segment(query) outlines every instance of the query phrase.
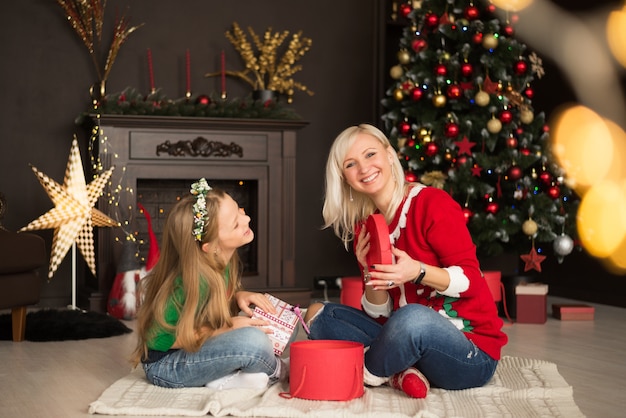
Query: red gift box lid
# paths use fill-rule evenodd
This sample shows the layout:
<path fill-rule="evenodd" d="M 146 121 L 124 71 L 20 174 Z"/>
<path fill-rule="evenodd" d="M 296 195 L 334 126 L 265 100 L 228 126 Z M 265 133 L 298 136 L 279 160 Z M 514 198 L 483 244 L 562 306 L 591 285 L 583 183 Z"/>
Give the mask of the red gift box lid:
<path fill-rule="evenodd" d="M 389 230 L 384 217 L 382 214 L 371 214 L 366 221 L 366 229 L 370 236 L 370 249 L 366 257 L 367 262 L 369 266 L 376 264 L 392 264 L 393 261 L 391 249 L 391 244 L 389 236 Z"/>

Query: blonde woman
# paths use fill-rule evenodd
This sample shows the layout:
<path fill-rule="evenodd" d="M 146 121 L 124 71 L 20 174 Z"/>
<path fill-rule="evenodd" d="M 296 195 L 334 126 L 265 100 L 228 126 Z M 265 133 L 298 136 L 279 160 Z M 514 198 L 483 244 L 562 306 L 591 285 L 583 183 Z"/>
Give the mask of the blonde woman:
<path fill-rule="evenodd" d="M 252 304 L 267 312 L 275 313 L 274 307 L 264 295 L 243 290 L 240 283 L 240 264 L 236 249 L 254 240 L 254 234 L 249 225 L 250 218 L 227 193 L 211 188 L 204 178 L 192 185 L 191 192 L 174 206 L 168 216 L 164 227 L 159 260 L 149 275 L 142 280 L 140 287 L 143 299 L 137 317 L 138 344 L 133 359 L 136 365 L 141 363 L 148 380 L 156 386 L 174 388 L 207 386 L 216 389 L 252 387 L 261 388 L 285 378 L 288 372 L 287 364 L 274 354 L 271 342 L 267 334 L 271 333 L 266 320 L 252 318 Z"/>
<path fill-rule="evenodd" d="M 331 227 L 347 248 L 351 242 L 364 279 L 361 310 L 339 304 L 311 304 L 305 318 L 309 326 L 311 339 L 335 339 L 361 342 L 366 347 L 364 381 L 370 385 L 388 384 L 415 398 L 425 398 L 431 385 L 446 389 L 462 389 L 484 385 L 493 375 L 508 337 L 501 331 L 502 321 L 498 316 L 496 306 L 480 270 L 474 245 L 468 232 L 460 206 L 443 190 L 405 181 L 402 167 L 393 148 L 383 133 L 374 126 L 364 124 L 347 128 L 336 139 L 331 148 L 326 167 L 326 191 L 323 213 L 325 227 Z M 372 236 L 364 225 L 366 218 L 374 212 L 384 215 L 388 228 L 394 262 L 387 265 L 368 265 L 366 259 Z"/>

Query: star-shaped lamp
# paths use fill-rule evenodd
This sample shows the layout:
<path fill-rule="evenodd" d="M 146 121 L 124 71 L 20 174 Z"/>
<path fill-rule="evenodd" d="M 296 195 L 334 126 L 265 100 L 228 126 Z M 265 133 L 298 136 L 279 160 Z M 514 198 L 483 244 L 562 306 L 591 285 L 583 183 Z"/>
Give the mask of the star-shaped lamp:
<path fill-rule="evenodd" d="M 528 271 L 532 269 L 536 270 L 541 273 L 541 262 L 545 260 L 546 256 L 540 255 L 537 253 L 533 242 L 531 250 L 529 254 L 521 255 L 520 258 L 525 262 L 525 266 L 524 271 Z"/>
<path fill-rule="evenodd" d="M 48 276 L 50 281 L 71 246 L 76 243 L 92 273 L 96 276 L 93 226 L 104 226 L 108 227 L 119 226 L 119 223 L 93 207 L 96 203 L 111 175 L 114 167 L 112 167 L 93 180 L 89 185 L 86 184 L 83 168 L 76 137 L 74 137 L 65 173 L 64 185 L 59 184 L 32 166 L 32 169 L 54 204 L 54 208 L 22 228 L 20 231 L 48 229 L 54 228 L 54 232 Z"/>

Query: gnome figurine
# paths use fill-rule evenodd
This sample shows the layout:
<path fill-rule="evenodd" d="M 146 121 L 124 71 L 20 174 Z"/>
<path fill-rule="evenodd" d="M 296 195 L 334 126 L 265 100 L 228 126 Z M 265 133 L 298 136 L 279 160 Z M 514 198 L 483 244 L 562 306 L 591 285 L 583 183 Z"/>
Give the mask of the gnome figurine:
<path fill-rule="evenodd" d="M 141 204 L 137 202 L 137 206 L 147 219 L 149 239 L 149 251 L 145 266 L 141 266 L 137 253 L 136 243 L 131 240 L 126 240 L 123 245 L 122 251 L 117 268 L 117 273 L 110 291 L 107 306 L 107 312 L 112 316 L 118 319 L 131 320 L 135 318 L 137 309 L 141 301 L 141 297 L 137 293 L 137 285 L 140 280 L 147 275 L 157 262 L 160 254 L 157 239 L 152 227 L 151 219 L 149 214 Z"/>

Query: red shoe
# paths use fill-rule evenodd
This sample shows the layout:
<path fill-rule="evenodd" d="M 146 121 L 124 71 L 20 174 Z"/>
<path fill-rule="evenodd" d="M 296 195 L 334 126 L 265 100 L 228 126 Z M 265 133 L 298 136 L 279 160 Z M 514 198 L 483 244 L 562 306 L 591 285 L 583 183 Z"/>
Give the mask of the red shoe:
<path fill-rule="evenodd" d="M 425 398 L 430 388 L 430 384 L 424 375 L 415 368 L 411 367 L 406 370 L 392 376 L 389 380 L 389 385 L 394 388 L 402 391 L 412 398 Z"/>

